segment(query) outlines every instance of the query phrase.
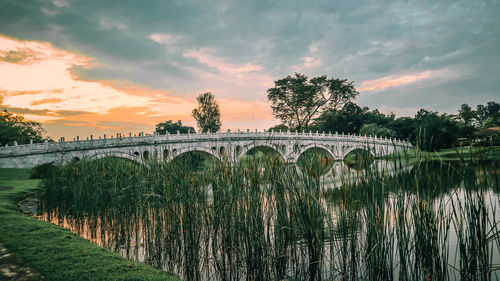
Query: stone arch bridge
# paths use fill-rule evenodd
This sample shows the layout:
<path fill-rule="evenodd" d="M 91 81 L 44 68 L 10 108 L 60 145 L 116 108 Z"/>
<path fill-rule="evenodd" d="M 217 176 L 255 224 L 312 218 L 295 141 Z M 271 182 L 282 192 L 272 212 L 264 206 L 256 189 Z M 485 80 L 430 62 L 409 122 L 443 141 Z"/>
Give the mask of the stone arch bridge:
<path fill-rule="evenodd" d="M 261 132 L 228 132 L 227 133 L 191 134 L 177 134 L 117 137 L 82 140 L 51 142 L 0 147 L 0 168 L 30 168 L 45 163 L 53 163 L 57 165 L 63 165 L 72 161 L 88 158 L 99 158 L 111 156 L 126 158 L 144 164 L 146 159 L 156 159 L 167 162 L 184 153 L 192 151 L 198 151 L 205 152 L 220 160 L 235 163 L 239 161 L 245 153 L 254 148 L 263 147 L 270 148 L 276 152 L 288 163 L 295 163 L 304 152 L 312 148 L 319 148 L 324 150 L 336 160 L 342 159 L 350 152 L 356 149 L 367 150 L 375 156 L 382 156 L 413 147 L 409 142 L 393 139 L 352 135 L 324 133 Z"/>

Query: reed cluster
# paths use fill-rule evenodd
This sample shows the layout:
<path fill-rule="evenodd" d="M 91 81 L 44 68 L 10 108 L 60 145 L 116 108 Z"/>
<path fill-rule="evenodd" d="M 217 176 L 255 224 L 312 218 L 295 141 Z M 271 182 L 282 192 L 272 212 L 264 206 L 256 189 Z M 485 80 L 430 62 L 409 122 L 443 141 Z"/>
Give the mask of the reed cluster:
<path fill-rule="evenodd" d="M 498 162 L 480 159 L 456 162 L 414 160 L 410 165 L 408 159 L 375 160 L 374 164 L 358 168 L 348 163 L 339 164 L 342 168 L 328 174 L 324 161 L 313 155 L 302 159 L 299 166 L 285 164 L 276 157 L 250 157 L 235 165 L 213 161 L 200 164 L 199 155 L 187 155 L 169 163 L 161 163 L 152 158 L 145 167 L 122 159 L 110 158 L 73 163 L 55 170 L 40 182 L 40 216 L 65 226 L 96 243 L 113 249 L 126 256 L 174 273 L 188 280 L 498 280 L 500 259 L 499 199 Z"/>

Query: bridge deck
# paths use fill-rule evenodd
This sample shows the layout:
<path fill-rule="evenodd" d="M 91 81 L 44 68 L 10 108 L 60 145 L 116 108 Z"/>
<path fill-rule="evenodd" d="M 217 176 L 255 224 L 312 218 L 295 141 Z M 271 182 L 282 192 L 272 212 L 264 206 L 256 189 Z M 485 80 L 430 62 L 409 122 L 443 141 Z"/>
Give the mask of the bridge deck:
<path fill-rule="evenodd" d="M 102 138 L 70 141 L 48 142 L 0 147 L 0 167 L 27 167 L 37 165 L 44 162 L 55 162 L 61 164 L 68 162 L 71 158 L 78 159 L 85 157 L 102 157 L 105 153 L 142 162 L 142 158 L 153 154 L 162 159 L 162 155 L 167 154 L 166 159 L 170 160 L 182 153 L 190 151 L 204 151 L 221 160 L 238 161 L 242 154 L 257 146 L 267 146 L 276 150 L 287 161 L 296 161 L 304 151 L 313 147 L 323 148 L 335 158 L 341 158 L 354 149 L 360 148 L 375 151 L 379 154 L 388 154 L 396 150 L 413 147 L 410 143 L 396 139 L 327 133 L 260 132 L 230 132 L 226 133 L 192 134 L 175 134 Z M 12 163 L 7 163 L 10 159 Z"/>

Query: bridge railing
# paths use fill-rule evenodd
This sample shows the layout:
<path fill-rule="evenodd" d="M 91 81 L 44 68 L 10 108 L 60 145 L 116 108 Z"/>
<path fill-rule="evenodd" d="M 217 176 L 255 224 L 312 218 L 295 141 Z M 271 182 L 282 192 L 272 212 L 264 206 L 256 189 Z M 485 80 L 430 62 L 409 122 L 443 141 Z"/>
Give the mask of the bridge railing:
<path fill-rule="evenodd" d="M 170 141 L 193 140 L 191 141 L 202 140 L 209 141 L 209 140 L 238 138 L 253 139 L 281 139 L 314 140 L 323 139 L 327 141 L 332 141 L 332 140 L 349 142 L 372 143 L 383 145 L 391 145 L 409 147 L 413 146 L 406 140 L 379 137 L 375 136 L 362 136 L 354 134 L 315 132 L 300 132 L 262 131 L 248 131 L 204 133 L 169 134 L 163 135 L 154 134 L 135 136 L 112 136 L 108 138 L 105 135 L 96 139 L 92 136 L 85 139 L 76 138 L 72 141 L 65 141 L 63 137 L 57 142 L 49 142 L 46 140 L 42 143 L 34 143 L 0 147 L 0 155 L 34 153 L 37 151 L 55 151 L 79 149 L 87 149 L 119 146 L 126 145 L 146 145 Z"/>

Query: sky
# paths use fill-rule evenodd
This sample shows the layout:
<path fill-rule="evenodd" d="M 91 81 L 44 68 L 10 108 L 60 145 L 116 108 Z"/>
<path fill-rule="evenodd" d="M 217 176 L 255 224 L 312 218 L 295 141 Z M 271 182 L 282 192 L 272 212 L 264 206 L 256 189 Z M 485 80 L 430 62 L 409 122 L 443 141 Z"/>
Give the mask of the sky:
<path fill-rule="evenodd" d="M 196 126 L 190 112 L 196 105 L 196 96 L 207 91 L 214 93 L 220 106 L 223 130 L 265 129 L 280 122 L 273 118 L 266 90 L 273 87 L 275 81 L 298 72 L 310 77 L 322 75 L 353 81 L 360 94 L 356 103 L 400 116 L 413 116 L 420 108 L 454 114 L 463 102 L 473 106 L 500 99 L 500 0 L 407 1 L 302 1 L 294 0 L 272 1 L 222 1 L 164 0 L 151 1 L 55 0 L 0 0 L 0 107 L 42 123 L 49 136 L 53 138 L 123 133 L 153 132 L 155 124 L 169 120 L 181 120 L 184 124 Z"/>

